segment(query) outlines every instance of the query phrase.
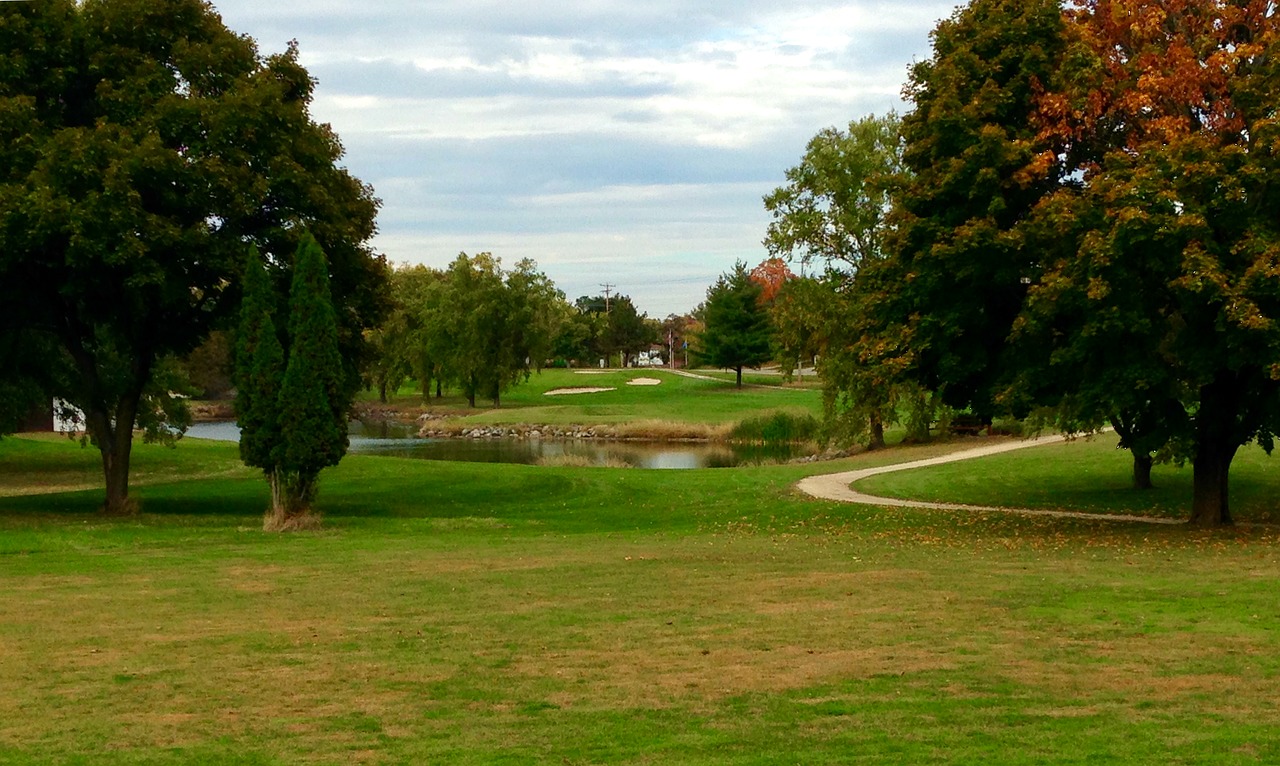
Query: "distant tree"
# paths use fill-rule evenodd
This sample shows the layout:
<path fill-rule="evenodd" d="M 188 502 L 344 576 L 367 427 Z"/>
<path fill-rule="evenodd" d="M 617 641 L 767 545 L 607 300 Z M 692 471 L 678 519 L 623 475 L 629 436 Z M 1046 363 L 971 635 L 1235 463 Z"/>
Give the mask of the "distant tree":
<path fill-rule="evenodd" d="M 770 339 L 772 331 L 767 311 L 761 304 L 762 287 L 751 279 L 743 263 L 738 261 L 733 271 L 721 275 L 715 284 L 708 289 L 703 311 L 704 329 L 700 337 L 700 345 L 696 352 L 701 361 L 712 366 L 736 370 L 736 385 L 742 388 L 742 371 L 744 367 L 757 368 L 771 357 Z"/>
<path fill-rule="evenodd" d="M 625 295 L 618 295 L 611 300 L 611 307 L 607 316 L 607 327 L 605 337 L 606 348 L 611 352 L 619 354 L 621 366 L 628 366 L 633 357 L 656 341 L 656 328 L 649 323 L 647 315 L 638 312 L 630 297 Z"/>
<path fill-rule="evenodd" d="M 441 271 L 420 265 L 406 266 L 394 270 L 391 276 L 392 307 L 391 324 L 401 323 L 401 327 L 389 330 L 394 340 L 386 344 L 386 352 L 394 358 L 386 364 L 401 364 L 419 384 L 423 401 L 430 396 L 433 380 L 437 397 L 442 396 L 444 347 L 440 344 L 447 344 L 448 338 L 437 337 L 436 326 L 441 319 L 436 314 L 443 302 L 443 275 Z"/>
<path fill-rule="evenodd" d="M 391 292 L 388 311 L 380 325 L 365 330 L 364 336 L 368 352 L 368 360 L 364 369 L 364 382 L 377 392 L 380 402 L 386 403 L 390 393 L 396 392 L 413 371 L 413 362 L 410 308 L 406 305 L 403 290 L 403 281 L 395 271 L 388 269 L 387 278 L 391 285 Z"/>
<path fill-rule="evenodd" d="M 231 377 L 233 363 L 232 359 L 233 351 L 229 334 L 224 330 L 216 330 L 210 334 L 206 341 L 181 360 L 181 368 L 200 398 L 213 400 L 225 398 L 235 387 Z"/>
<path fill-rule="evenodd" d="M 605 327 L 605 314 L 581 310 L 576 304 L 567 311 L 553 344 L 553 356 L 570 364 L 592 364 L 597 359 L 605 355 L 601 345 Z"/>
<path fill-rule="evenodd" d="M 796 276 L 791 270 L 784 259 L 776 256 L 771 256 L 763 261 L 751 270 L 749 274 L 750 278 L 761 286 L 762 291 L 761 300 L 767 305 L 772 304 L 785 284 Z"/>
<path fill-rule="evenodd" d="M 551 353 L 553 342 L 567 311 L 563 296 L 530 259 L 523 260 L 510 272 L 503 271 L 500 260 L 487 252 L 472 256 L 462 253 L 453 261 L 432 293 L 429 308 L 422 316 L 428 337 L 428 354 L 440 363 L 442 374 L 461 388 L 471 407 L 475 407 L 477 394 L 487 396 L 499 407 L 502 393 L 513 384 L 541 368 Z"/>
<path fill-rule="evenodd" d="M 660 341 L 667 345 L 669 355 L 668 362 L 673 368 L 677 366 L 677 362 L 683 352 L 687 352 L 690 342 L 695 334 L 695 327 L 696 321 L 693 316 L 689 315 L 670 314 L 662 321 L 659 329 Z"/>

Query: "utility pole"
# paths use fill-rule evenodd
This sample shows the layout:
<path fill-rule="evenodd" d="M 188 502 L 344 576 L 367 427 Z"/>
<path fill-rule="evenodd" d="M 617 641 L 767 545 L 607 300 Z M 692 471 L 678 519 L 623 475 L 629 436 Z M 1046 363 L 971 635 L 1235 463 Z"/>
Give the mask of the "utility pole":
<path fill-rule="evenodd" d="M 599 284 L 603 290 L 606 301 L 606 315 L 608 315 L 610 311 L 610 299 L 611 293 L 615 285 L 608 283 Z"/>

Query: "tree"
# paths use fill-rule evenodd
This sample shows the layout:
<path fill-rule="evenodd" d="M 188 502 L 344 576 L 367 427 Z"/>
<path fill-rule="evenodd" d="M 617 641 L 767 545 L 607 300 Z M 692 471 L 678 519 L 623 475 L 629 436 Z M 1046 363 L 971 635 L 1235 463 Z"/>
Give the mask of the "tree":
<path fill-rule="evenodd" d="M 27 292 L 21 303 L 5 307 L 21 319 L 22 331 L 39 335 L 54 350 L 48 361 L 74 372 L 57 378 L 54 393 L 83 409 L 90 438 L 102 456 L 108 513 L 129 512 L 129 464 L 134 428 L 157 409 L 143 400 L 150 395 L 163 412 L 175 403 L 156 379 L 167 359 L 189 353 L 214 329 L 230 322 L 237 306 L 246 247 L 254 242 L 270 262 L 287 262 L 304 228 L 312 231 L 330 257 L 346 386 L 358 386 L 364 328 L 375 323 L 385 298 L 380 263 L 367 248 L 377 204 L 368 188 L 336 166 L 342 148 L 329 127 L 313 122 L 307 110 L 315 84 L 298 62 L 297 47 L 263 58 L 250 40 L 227 30 L 212 7 L 200 0 L 47 0 L 0 5 L 0 224 L 0 284 L 22 284 Z"/>
<path fill-rule="evenodd" d="M 520 261 L 510 273 L 501 269 L 501 261 L 487 252 L 472 256 L 462 253 L 453 261 L 431 293 L 421 315 L 427 337 L 427 352 L 440 366 L 442 376 L 458 385 L 474 408 L 477 395 L 489 396 L 498 407 L 503 390 L 541 368 L 552 351 L 553 343 L 567 310 L 563 296 L 530 259 Z"/>
<path fill-rule="evenodd" d="M 767 305 L 771 305 L 787 282 L 795 278 L 795 274 L 790 269 L 784 259 L 776 256 L 770 256 L 755 267 L 749 273 L 750 278 L 762 287 L 761 301 Z"/>
<path fill-rule="evenodd" d="M 256 249 L 251 249 L 246 263 L 239 325 L 237 329 L 233 372 L 236 389 L 235 409 L 240 432 L 239 450 L 244 464 L 262 469 L 272 490 L 272 509 L 282 506 L 276 475 L 279 457 L 280 433 L 280 386 L 285 367 L 284 353 L 274 319 L 277 301 L 274 289 Z"/>
<path fill-rule="evenodd" d="M 1230 524 L 1228 473 L 1238 447 L 1255 440 L 1269 450 L 1280 423 L 1278 365 L 1280 358 L 1280 273 L 1275 269 L 1280 245 L 1280 186 L 1273 104 L 1280 95 L 1280 75 L 1273 66 L 1280 49 L 1280 21 L 1270 3 L 1149 2 L 1115 1 L 1070 3 L 1067 16 L 1075 46 L 1053 86 L 1042 95 L 1037 123 L 1044 137 L 1064 148 L 1076 183 L 1063 184 L 1025 225 L 1044 242 L 1051 227 L 1059 228 L 1058 247 L 1030 285 L 1026 311 L 1014 337 L 1025 347 L 1049 350 L 1044 369 L 1069 383 L 1064 398 L 1072 405 L 1061 418 L 1071 428 L 1117 413 L 1128 414 L 1134 423 L 1120 423 L 1169 455 L 1193 460 L 1192 524 Z"/>
<path fill-rule="evenodd" d="M 391 275 L 391 287 L 393 308 L 385 326 L 391 339 L 384 351 L 392 358 L 384 363 L 389 366 L 398 365 L 419 382 L 423 401 L 428 399 L 432 381 L 436 382 L 436 396 L 441 397 L 443 381 L 442 351 L 434 346 L 437 340 L 433 332 L 433 308 L 439 299 L 443 272 L 421 265 L 396 268 Z"/>
<path fill-rule="evenodd" d="M 880 300 L 865 273 L 883 262 L 891 188 L 903 178 L 899 119 L 892 114 L 882 117 L 869 116 L 850 124 L 847 131 L 826 128 L 810 141 L 800 164 L 786 171 L 787 182 L 765 198 L 765 206 L 773 215 L 764 243 L 779 263 L 779 256 L 798 257 L 803 264 L 821 260 L 826 270 L 820 279 L 793 280 L 782 287 L 772 311 L 780 359 L 789 372 L 804 361 L 818 356 L 818 371 L 823 381 L 827 433 L 843 442 L 866 438 L 869 449 L 884 447 L 884 426 L 897 420 L 898 398 L 905 394 L 917 401 L 918 389 L 904 381 L 901 354 L 887 355 L 886 350 L 899 351 L 900 328 L 888 324 L 877 328 L 862 315 Z M 914 438 L 928 437 L 927 418 L 922 431 L 917 427 Z"/>
<path fill-rule="evenodd" d="M 880 260 L 883 256 L 890 188 L 901 168 L 901 125 L 898 117 L 892 113 L 882 117 L 870 116 L 850 123 L 847 132 L 832 128 L 821 130 L 809 143 L 800 164 L 786 171 L 787 183 L 765 197 L 765 207 L 773 216 L 764 243 L 772 256 L 799 257 L 805 265 L 817 260 L 827 265 L 842 264 L 845 270 L 853 274 L 865 263 Z"/>
<path fill-rule="evenodd" d="M 327 261 L 318 244 L 311 237 L 304 237 L 296 258 L 289 300 L 289 348 L 278 400 L 280 445 L 276 453 L 273 493 L 273 512 L 267 523 L 269 529 L 283 530 L 305 526 L 315 496 L 318 476 L 322 469 L 338 464 L 348 448 L 347 426 L 351 397 L 343 375 L 336 318 L 330 294 Z"/>
<path fill-rule="evenodd" d="M 1276 129 L 1272 115 L 1280 84 L 1275 68 L 1280 22 L 1269 2 L 1083 0 L 1067 5 L 976 0 L 935 31 L 935 56 L 915 69 L 909 92 L 917 107 L 904 121 L 907 165 L 917 173 L 900 197 L 891 272 L 899 286 L 892 315 L 904 319 L 918 375 L 945 385 L 944 394 L 977 410 L 1050 408 L 1049 417 L 1067 430 L 1089 430 L 1111 420 L 1121 425 L 1123 442 L 1140 454 L 1190 458 L 1194 464 L 1192 524 L 1229 524 L 1228 475 L 1234 452 L 1253 439 L 1270 449 L 1278 423 L 1276 364 L 1280 363 L 1280 290 Z"/>
<path fill-rule="evenodd" d="M 705 325 L 696 354 L 703 362 L 713 366 L 736 370 L 736 387 L 742 388 L 742 371 L 744 367 L 757 368 L 771 357 L 770 341 L 771 329 L 767 312 L 761 304 L 762 289 L 759 284 L 751 280 L 744 263 L 738 261 L 733 271 L 721 275 L 715 284 L 708 289 L 702 317 Z"/>
<path fill-rule="evenodd" d="M 609 353 L 619 353 L 621 366 L 626 367 L 636 354 L 645 349 L 657 340 L 657 330 L 644 313 L 639 313 L 629 296 L 619 295 L 612 299 L 607 316 L 604 344 Z"/>

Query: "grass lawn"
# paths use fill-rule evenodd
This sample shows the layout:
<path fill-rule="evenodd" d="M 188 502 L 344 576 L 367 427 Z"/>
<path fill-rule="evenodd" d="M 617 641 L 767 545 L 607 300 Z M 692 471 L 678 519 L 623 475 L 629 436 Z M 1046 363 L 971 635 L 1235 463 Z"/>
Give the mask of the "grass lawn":
<path fill-rule="evenodd" d="M 732 382 L 691 379 L 665 370 L 640 368 L 623 370 L 544 370 L 503 395 L 501 408 L 493 409 L 485 399 L 477 399 L 478 410 L 470 410 L 462 397 L 454 395 L 438 400 L 432 398 L 425 406 L 440 414 L 455 415 L 477 425 L 521 423 L 557 425 L 577 424 L 588 425 L 646 421 L 659 421 L 716 425 L 735 422 L 748 414 L 769 410 L 784 410 L 818 416 L 821 412 L 821 392 L 816 389 L 781 386 L 779 378 L 773 378 L 773 386 L 736 389 Z M 393 404 L 407 408 L 424 406 L 420 392 L 405 388 L 392 399 Z M 603 392 L 546 396 L 549 390 L 590 387 L 615 389 Z M 628 385 L 629 381 L 645 378 L 660 380 L 660 385 Z"/>
<path fill-rule="evenodd" d="M 1192 466 L 1156 465 L 1152 474 L 1155 490 L 1140 492 L 1130 490 L 1132 459 L 1129 452 L 1118 449 L 1115 435 L 1102 435 L 1066 443 L 1017 451 L 982 459 L 981 465 L 967 461 L 872 477 L 858 482 L 858 489 L 875 495 L 980 505 L 997 505 L 1184 518 L 1188 517 L 1192 487 Z M 1275 473 L 1280 457 L 1272 458 L 1253 445 L 1241 449 L 1231 467 L 1230 505 L 1237 521 L 1280 523 L 1280 498 Z M 959 444 L 981 444 L 981 439 L 959 441 Z"/>
<path fill-rule="evenodd" d="M 237 465 L 234 446 L 184 441 L 174 450 L 138 445 L 136 491 L 145 512 L 133 519 L 95 516 L 100 490 L 46 492 L 83 485 L 95 455 L 61 439 L 0 440 L 0 763 L 266 763 L 623 764 L 1034 763 L 1242 764 L 1279 762 L 1280 534 L 1268 527 L 1209 532 L 1081 521 L 865 508 L 805 500 L 790 489 L 802 475 L 930 455 L 955 445 L 901 449 L 828 464 L 673 472 L 438 463 L 353 455 L 322 478 L 323 531 L 280 536 L 258 532 L 266 485 Z M 974 462 L 968 474 L 1004 477 L 1009 466 Z M 1039 483 L 1030 475 L 996 492 L 1001 498 Z M 1260 472 L 1258 492 L 1277 486 Z"/>

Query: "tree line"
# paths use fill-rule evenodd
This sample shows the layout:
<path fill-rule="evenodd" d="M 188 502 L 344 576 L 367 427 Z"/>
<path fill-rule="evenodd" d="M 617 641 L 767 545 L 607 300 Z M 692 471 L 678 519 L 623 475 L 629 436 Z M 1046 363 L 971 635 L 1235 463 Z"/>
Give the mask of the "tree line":
<path fill-rule="evenodd" d="M 531 259 L 523 259 L 508 271 L 492 253 L 461 254 L 444 269 L 409 264 L 390 271 L 391 309 L 385 322 L 365 333 L 373 352 L 364 378 L 384 402 L 404 385 L 412 381 L 424 400 L 433 395 L 439 399 L 446 388 L 463 394 L 474 409 L 480 397 L 499 407 L 503 392 L 548 364 L 567 366 L 626 365 L 661 339 L 663 324 L 638 311 L 628 295 L 580 297 L 571 303 Z"/>

